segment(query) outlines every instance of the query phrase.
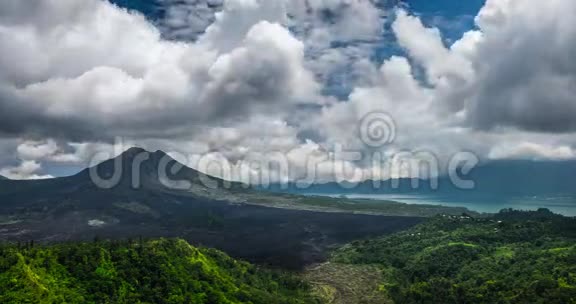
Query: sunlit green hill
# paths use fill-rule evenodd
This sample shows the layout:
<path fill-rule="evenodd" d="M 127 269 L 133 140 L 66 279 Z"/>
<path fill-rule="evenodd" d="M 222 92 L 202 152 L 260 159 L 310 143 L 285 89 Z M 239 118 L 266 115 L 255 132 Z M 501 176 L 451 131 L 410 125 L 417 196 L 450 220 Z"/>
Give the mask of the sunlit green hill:
<path fill-rule="evenodd" d="M 47 247 L 36 247 L 31 243 L 0 247 L 0 303 L 158 303 L 316 303 L 308 294 L 308 286 L 297 278 L 289 274 L 263 270 L 244 262 L 237 261 L 216 250 L 193 247 L 183 240 L 159 239 L 160 240 L 125 242 L 101 242 L 64 244 Z"/>

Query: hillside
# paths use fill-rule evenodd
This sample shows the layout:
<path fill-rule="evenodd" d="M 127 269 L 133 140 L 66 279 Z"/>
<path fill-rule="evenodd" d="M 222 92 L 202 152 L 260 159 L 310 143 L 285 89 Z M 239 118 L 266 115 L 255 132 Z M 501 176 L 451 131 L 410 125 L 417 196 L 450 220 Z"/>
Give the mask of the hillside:
<path fill-rule="evenodd" d="M 46 247 L 40 247 L 29 244 L 17 246 L 0 246 L 0 303 L 42 303 L 46 304 L 57 303 L 202 303 L 317 303 L 309 294 L 309 286 L 290 274 L 263 270 L 244 262 L 239 262 L 216 250 L 193 247 L 183 240 L 160 239 L 147 241 L 127 242 L 102 242 L 62 244 Z"/>
<path fill-rule="evenodd" d="M 477 219 L 469 217 L 439 216 L 413 228 L 396 234 L 372 240 L 356 241 L 342 248 L 335 253 L 330 263 L 311 271 L 308 276 L 323 290 L 331 289 L 335 292 L 340 291 L 340 297 L 358 296 L 358 293 L 350 292 L 361 288 L 364 303 L 565 303 L 576 303 L 576 219 L 556 215 L 544 209 L 534 212 L 526 212 L 506 210 L 490 218 Z M 353 281 L 347 278 L 346 273 L 352 273 L 354 269 L 372 277 L 372 281 L 350 286 Z M 332 303 L 346 303 L 351 301 L 341 300 Z M 372 286 L 370 290 L 366 291 L 366 286 Z"/>

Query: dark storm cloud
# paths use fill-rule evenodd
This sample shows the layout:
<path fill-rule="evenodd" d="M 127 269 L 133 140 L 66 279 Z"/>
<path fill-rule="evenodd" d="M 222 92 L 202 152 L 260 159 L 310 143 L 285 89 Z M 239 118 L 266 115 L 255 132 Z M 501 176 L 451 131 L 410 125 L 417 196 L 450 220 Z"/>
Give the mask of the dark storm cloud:
<path fill-rule="evenodd" d="M 576 62 L 573 57 L 576 52 L 576 21 L 568 16 L 553 16 L 561 10 L 567 12 L 576 10 L 576 5 L 571 1 L 562 1 L 556 5 L 544 4 L 541 13 L 513 18 L 509 15 L 507 19 L 487 21 L 484 25 L 486 40 L 480 45 L 476 65 L 479 77 L 475 91 L 476 96 L 471 103 L 472 120 L 476 126 L 485 129 L 500 126 L 511 126 L 530 131 L 545 132 L 569 132 L 576 131 Z M 497 27 L 488 22 L 501 23 Z M 539 10 L 536 5 L 532 10 Z"/>
<path fill-rule="evenodd" d="M 262 21 L 259 15 L 280 16 L 282 12 L 267 12 L 278 7 L 241 2 L 236 3 L 233 10 L 223 13 L 219 21 L 210 25 L 213 36 L 208 35 L 200 42 L 178 42 L 164 40 L 157 29 L 140 15 L 128 13 L 104 1 L 68 1 L 38 0 L 33 2 L 8 1 L 0 16 L 0 53 L 5 54 L 0 61 L 0 133 L 11 136 L 66 138 L 70 140 L 109 140 L 116 136 L 140 138 L 177 137 L 188 133 L 199 125 L 217 125 L 225 120 L 257 112 L 266 112 L 271 106 L 277 110 L 302 102 L 312 102 L 316 90 L 315 81 L 304 65 L 304 45 L 278 24 Z M 230 28 L 238 36 L 237 43 L 224 50 L 218 48 L 220 40 Z"/>

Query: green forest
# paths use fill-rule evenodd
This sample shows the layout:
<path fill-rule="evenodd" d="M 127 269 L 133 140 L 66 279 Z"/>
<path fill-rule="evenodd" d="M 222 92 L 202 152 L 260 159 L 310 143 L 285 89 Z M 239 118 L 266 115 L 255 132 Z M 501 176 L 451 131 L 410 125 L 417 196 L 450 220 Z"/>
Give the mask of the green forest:
<path fill-rule="evenodd" d="M 31 243 L 0 246 L 0 303 L 6 304 L 43 303 L 210 303 L 316 303 L 309 295 L 309 286 L 297 277 L 287 273 L 260 269 L 247 263 L 235 260 L 216 250 L 192 247 L 186 241 L 175 239 L 161 239 L 144 241 L 72 243 L 41 247 Z"/>
<path fill-rule="evenodd" d="M 376 239 L 355 241 L 336 250 L 329 262 L 303 275 L 266 269 L 233 259 L 218 250 L 193 247 L 184 240 L 171 239 L 83 242 L 40 246 L 30 242 L 0 246 L 0 303 L 266 303 L 398 303 L 504 303 L 576 303 L 576 219 L 556 215 L 545 209 L 529 212 L 505 210 L 493 216 L 474 217 L 464 214 L 460 216 L 449 215 L 437 216 L 408 230 Z"/>
<path fill-rule="evenodd" d="M 556 215 L 545 209 L 531 212 L 504 210 L 492 217 L 474 218 L 468 215 L 456 216 L 438 216 L 425 223 L 403 232 L 373 240 L 357 241 L 342 248 L 335 253 L 332 259 L 334 263 L 353 265 L 377 265 L 382 275 L 377 290 L 393 303 L 556 303 L 561 304 L 576 303 L 576 219 Z"/>

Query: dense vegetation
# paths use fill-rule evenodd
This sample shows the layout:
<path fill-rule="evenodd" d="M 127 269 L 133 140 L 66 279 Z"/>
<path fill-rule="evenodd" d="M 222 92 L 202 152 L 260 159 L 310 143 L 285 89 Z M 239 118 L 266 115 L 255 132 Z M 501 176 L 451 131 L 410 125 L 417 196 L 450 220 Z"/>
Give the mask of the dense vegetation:
<path fill-rule="evenodd" d="M 216 250 L 193 247 L 183 240 L 173 239 L 72 243 L 47 246 L 36 246 L 32 243 L 0 246 L 0 303 L 253 303 L 319 303 L 313 294 L 331 303 L 547 303 L 576 303 L 576 219 L 556 215 L 545 209 L 534 212 L 505 210 L 492 217 L 475 218 L 467 215 L 457 216 L 438 216 L 408 230 L 378 239 L 357 241 L 336 251 L 331 262 L 309 271 L 305 278 L 313 284 L 314 288 L 291 274 L 267 270 L 235 260 Z"/>
<path fill-rule="evenodd" d="M 313 303 L 316 301 L 310 297 L 308 286 L 299 279 L 289 274 L 260 269 L 247 263 L 234 260 L 219 251 L 193 247 L 183 240 L 160 239 L 151 241 L 74 243 L 41 247 L 28 243 L 24 245 L 5 245 L 0 247 L 0 303 L 211 303 Z"/>
<path fill-rule="evenodd" d="M 401 303 L 576 303 L 576 219 L 556 215 L 545 209 L 532 212 L 504 210 L 493 217 L 476 219 L 469 216 L 439 216 L 409 230 L 375 240 L 357 241 L 336 252 L 333 258 L 334 262 L 361 265 L 378 265 L 382 272 L 379 290 L 390 302 Z"/>

